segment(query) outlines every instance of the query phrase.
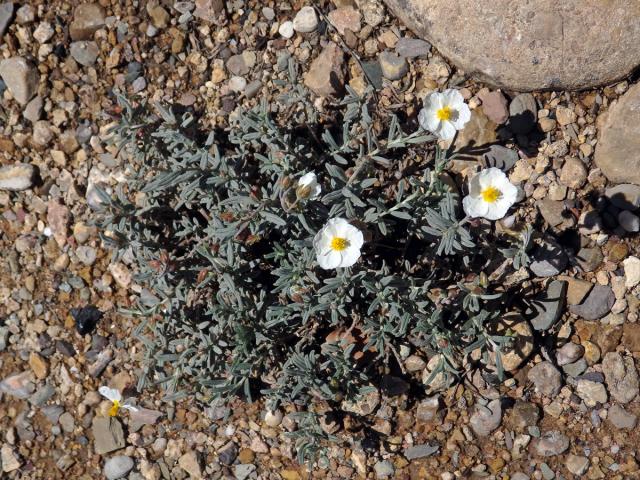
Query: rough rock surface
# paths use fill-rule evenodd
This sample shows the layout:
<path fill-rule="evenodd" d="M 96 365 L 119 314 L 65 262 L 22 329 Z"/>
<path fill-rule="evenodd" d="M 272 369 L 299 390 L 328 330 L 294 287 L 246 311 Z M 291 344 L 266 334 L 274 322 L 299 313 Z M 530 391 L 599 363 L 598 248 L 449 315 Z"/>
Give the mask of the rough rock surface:
<path fill-rule="evenodd" d="M 640 185 L 640 83 L 633 86 L 614 104 L 603 114 L 598 118 L 599 136 L 594 158 L 597 166 L 601 169 L 603 174 L 613 183 L 630 183 Z"/>
<path fill-rule="evenodd" d="M 640 4 L 623 0 L 569 0 L 562 2 L 551 0 L 535 0 L 527 2 L 468 0 L 386 0 L 387 5 L 409 27 L 434 45 L 438 50 L 468 73 L 475 73 L 483 80 L 515 90 L 566 89 L 580 89 L 609 83 L 625 76 L 640 63 L 640 50 L 634 48 L 640 40 L 640 25 L 636 20 L 640 12 Z"/>

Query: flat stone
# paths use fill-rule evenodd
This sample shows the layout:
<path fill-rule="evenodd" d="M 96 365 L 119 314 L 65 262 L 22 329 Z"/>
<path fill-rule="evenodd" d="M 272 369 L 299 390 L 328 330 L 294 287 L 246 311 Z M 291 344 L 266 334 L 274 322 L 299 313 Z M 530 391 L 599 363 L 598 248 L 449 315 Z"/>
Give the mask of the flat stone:
<path fill-rule="evenodd" d="M 502 411 L 500 399 L 495 399 L 488 403 L 486 407 L 476 403 L 474 411 L 470 418 L 470 425 L 475 434 L 481 437 L 487 436 L 499 427 L 502 419 Z"/>
<path fill-rule="evenodd" d="M 528 309 L 525 315 L 530 316 L 529 320 L 534 329 L 538 331 L 543 331 L 549 329 L 555 324 L 562 314 L 565 302 L 567 286 L 567 282 L 554 280 L 547 287 L 546 291 L 541 294 L 531 301 Z"/>
<path fill-rule="evenodd" d="M 612 397 L 617 401 L 624 404 L 628 403 L 634 399 L 638 394 L 639 384 L 638 374 L 632 357 L 622 357 L 619 353 L 613 352 L 609 352 L 604 357 L 602 367 L 608 389 Z"/>
<path fill-rule="evenodd" d="M 635 233 L 640 231 L 640 217 L 631 212 L 627 210 L 622 210 L 618 215 L 618 221 L 621 227 L 626 231 L 631 233 Z"/>
<path fill-rule="evenodd" d="M 426 57 L 429 53 L 431 49 L 431 45 L 427 42 L 421 39 L 417 39 L 405 37 L 401 37 L 396 44 L 395 49 L 396 53 L 405 58 L 413 58 Z"/>
<path fill-rule="evenodd" d="M 344 86 L 344 54 L 340 47 L 333 42 L 329 42 L 318 56 L 313 61 L 308 72 L 304 77 L 304 84 L 318 96 L 336 96 L 342 93 Z"/>
<path fill-rule="evenodd" d="M 437 445 L 422 444 L 420 445 L 416 445 L 409 447 L 404 450 L 404 455 L 408 460 L 412 460 L 427 457 L 432 455 L 436 453 L 441 448 Z"/>
<path fill-rule="evenodd" d="M 615 206 L 622 209 L 632 211 L 640 208 L 640 186 L 631 184 L 621 184 L 605 189 L 605 197 Z"/>
<path fill-rule="evenodd" d="M 509 113 L 508 102 L 505 96 L 499 91 L 487 91 L 485 88 L 484 93 L 480 93 L 479 97 L 482 102 L 482 109 L 489 119 L 498 125 L 503 124 L 509 119 Z"/>
<path fill-rule="evenodd" d="M 587 407 L 594 407 L 599 403 L 604 405 L 608 398 L 604 384 L 584 379 L 577 380 L 576 393 L 585 403 Z"/>
<path fill-rule="evenodd" d="M 34 392 L 35 387 L 31 379 L 32 374 L 28 371 L 11 375 L 0 381 L 0 391 L 7 394 L 20 399 L 26 399 Z"/>
<path fill-rule="evenodd" d="M 438 414 L 442 413 L 440 403 L 440 398 L 437 394 L 436 396 L 427 397 L 426 399 L 421 401 L 418 405 L 416 411 L 416 420 L 422 422 L 426 423 L 430 423 L 437 419 L 443 416 Z"/>
<path fill-rule="evenodd" d="M 378 461 L 374 466 L 375 477 L 379 479 L 392 477 L 395 472 L 395 468 L 392 462 L 388 460 L 384 460 L 382 461 Z"/>
<path fill-rule="evenodd" d="M 72 40 L 76 41 L 81 40 L 90 40 L 95 32 L 105 26 L 105 11 L 103 7 L 96 3 L 81 3 L 75 9 L 73 19 L 69 27 L 69 32 Z"/>
<path fill-rule="evenodd" d="M 71 214 L 68 208 L 57 199 L 50 199 L 47 205 L 47 223 L 53 234 L 53 236 L 59 246 L 62 247 L 65 245 L 68 234 L 68 228 L 71 221 Z"/>
<path fill-rule="evenodd" d="M 518 153 L 511 149 L 498 145 L 489 145 L 487 152 L 482 155 L 481 162 L 485 168 L 494 167 L 500 169 L 506 173 L 511 170 L 519 158 Z"/>
<path fill-rule="evenodd" d="M 94 41 L 77 41 L 71 43 L 69 50 L 72 57 L 81 65 L 89 67 L 94 65 L 100 53 L 98 46 Z"/>
<path fill-rule="evenodd" d="M 624 270 L 625 274 L 625 288 L 631 289 L 640 284 L 640 258 L 634 256 L 630 256 L 623 261 Z"/>
<path fill-rule="evenodd" d="M 361 20 L 362 16 L 361 13 L 352 6 L 348 5 L 346 6 L 340 7 L 333 10 L 328 13 L 328 18 L 331 23 L 341 35 L 345 35 L 347 29 L 354 33 L 360 32 L 361 26 Z"/>
<path fill-rule="evenodd" d="M 608 411 L 608 415 L 607 419 L 618 429 L 634 429 L 637 423 L 637 417 L 635 414 L 631 413 L 626 410 L 621 406 L 616 404 L 611 407 Z"/>
<path fill-rule="evenodd" d="M 470 121 L 466 123 L 463 129 L 459 131 L 455 141 L 454 150 L 458 150 L 466 156 L 476 157 L 480 158 L 486 151 L 486 148 L 497 141 L 496 124 L 487 117 L 480 107 L 471 111 Z"/>
<path fill-rule="evenodd" d="M 538 406 L 532 403 L 519 400 L 517 400 L 511 410 L 510 410 L 505 423 L 511 428 L 513 428 L 519 431 L 524 431 L 528 427 L 537 425 L 540 418 L 540 410 Z"/>
<path fill-rule="evenodd" d="M 225 0 L 195 0 L 195 8 L 192 14 L 196 17 L 211 23 L 216 23 L 220 17 L 225 14 Z"/>
<path fill-rule="evenodd" d="M 110 458 L 105 461 L 103 472 L 107 480 L 115 480 L 123 478 L 134 468 L 134 462 L 131 457 L 123 455 L 119 455 Z"/>
<path fill-rule="evenodd" d="M 374 412 L 380 403 L 380 393 L 376 390 L 374 390 L 361 396 L 360 398 L 356 399 L 343 400 L 341 407 L 344 411 L 353 413 L 362 416 L 367 416 Z"/>
<path fill-rule="evenodd" d="M 0 5 L 0 43 L 2 43 L 2 37 L 5 33 L 11 23 L 13 16 L 14 6 L 12 2 L 5 2 Z"/>
<path fill-rule="evenodd" d="M 587 362 L 584 358 L 580 358 L 580 359 L 572 363 L 566 364 L 562 366 L 562 369 L 565 374 L 573 378 L 577 377 L 583 374 L 587 370 L 588 366 Z"/>
<path fill-rule="evenodd" d="M 35 174 L 35 169 L 32 165 L 24 163 L 17 163 L 17 164 L 0 167 L 0 190 L 17 191 L 25 190 L 31 188 L 33 185 Z"/>
<path fill-rule="evenodd" d="M 570 454 L 566 457 L 565 465 L 568 471 L 574 475 L 581 476 L 586 473 L 589 467 L 590 462 L 587 457 Z"/>
<path fill-rule="evenodd" d="M 256 466 L 252 464 L 239 464 L 234 466 L 234 473 L 237 480 L 244 480 L 250 477 L 256 469 Z"/>
<path fill-rule="evenodd" d="M 576 305 L 581 303 L 593 287 L 593 284 L 587 281 L 573 277 L 567 276 L 562 276 L 557 278 L 566 282 L 568 285 L 566 295 L 568 305 Z"/>
<path fill-rule="evenodd" d="M 222 464 L 227 465 L 231 465 L 237 457 L 238 453 L 238 447 L 234 442 L 230 442 L 223 446 L 218 453 L 218 458 Z"/>
<path fill-rule="evenodd" d="M 516 96 L 509 105 L 509 117 L 508 126 L 511 131 L 516 134 L 528 134 L 535 128 L 537 117 L 537 104 L 534 96 L 528 93 L 524 93 Z"/>
<path fill-rule="evenodd" d="M 573 157 L 568 157 L 565 161 L 560 172 L 559 178 L 561 183 L 571 189 L 579 189 L 586 182 L 588 171 L 584 163 L 579 158 Z"/>
<path fill-rule="evenodd" d="M 637 106 L 640 102 L 640 84 L 634 85 L 613 104 L 599 117 L 597 122 L 599 135 L 594 158 L 595 162 L 607 179 L 614 183 L 635 184 L 640 186 L 640 110 Z"/>
<path fill-rule="evenodd" d="M 94 439 L 94 449 L 97 454 L 102 455 L 125 447 L 126 445 L 122 426 L 118 419 L 110 417 L 100 417 L 96 416 L 93 420 L 92 425 L 92 431 Z"/>
<path fill-rule="evenodd" d="M 589 248 L 582 248 L 576 256 L 576 260 L 581 269 L 585 272 L 591 272 L 597 269 L 600 265 L 604 259 L 601 249 L 598 247 L 593 247 Z"/>
<path fill-rule="evenodd" d="M 596 320 L 601 318 L 610 312 L 615 302 L 615 296 L 611 287 L 597 284 L 599 285 L 595 285 L 584 301 L 579 305 L 571 305 L 569 308 L 570 312 L 586 320 Z"/>
<path fill-rule="evenodd" d="M 568 342 L 556 351 L 556 361 L 559 366 L 570 364 L 575 362 L 583 356 L 585 349 L 582 345 L 576 344 L 577 343 Z"/>
<path fill-rule="evenodd" d="M 544 361 L 537 364 L 529 370 L 527 377 L 534 385 L 537 392 L 544 396 L 553 397 L 558 395 L 562 386 L 562 377 L 561 373 L 554 365 L 547 361 Z"/>
<path fill-rule="evenodd" d="M 568 0 L 561 2 L 553 0 L 537 0 L 526 2 L 470 0 L 384 0 L 390 9 L 410 28 L 420 36 L 431 42 L 442 54 L 465 71 L 475 74 L 480 80 L 516 91 L 582 89 L 611 83 L 628 75 L 640 62 L 640 52 L 636 48 L 640 41 L 640 29 L 635 19 L 640 16 L 640 5 L 624 0 L 596 1 Z"/>
<path fill-rule="evenodd" d="M 555 430 L 546 432 L 538 438 L 534 439 L 531 444 L 532 453 L 545 457 L 559 455 L 565 452 L 569 447 L 569 439 L 559 431 Z"/>
<path fill-rule="evenodd" d="M 398 80 L 404 77 L 409 69 L 405 58 L 400 56 L 395 53 L 388 51 L 382 51 L 378 57 L 383 76 L 390 80 Z"/>
<path fill-rule="evenodd" d="M 16 101 L 22 105 L 26 105 L 29 101 L 37 92 L 40 76 L 36 67 L 29 61 L 22 57 L 14 57 L 0 61 L 0 75 Z"/>
<path fill-rule="evenodd" d="M 20 458 L 11 446 L 5 443 L 0 449 L 0 464 L 3 472 L 8 473 L 17 470 L 21 467 L 22 463 Z"/>
<path fill-rule="evenodd" d="M 310 6 L 305 6 L 299 10 L 293 20 L 293 27 L 295 31 L 302 33 L 310 33 L 316 30 L 318 23 L 318 19 L 314 7 Z"/>
<path fill-rule="evenodd" d="M 539 277 L 549 277 L 557 275 L 563 271 L 567 266 L 568 262 L 568 258 L 563 248 L 553 239 L 547 238 L 545 242 L 534 249 L 532 253 L 532 261 L 529 267 L 534 274 Z"/>
<path fill-rule="evenodd" d="M 196 451 L 188 451 L 180 457 L 178 461 L 178 465 L 185 471 L 189 474 L 191 479 L 197 480 L 202 478 L 202 471 L 198 457 Z"/>

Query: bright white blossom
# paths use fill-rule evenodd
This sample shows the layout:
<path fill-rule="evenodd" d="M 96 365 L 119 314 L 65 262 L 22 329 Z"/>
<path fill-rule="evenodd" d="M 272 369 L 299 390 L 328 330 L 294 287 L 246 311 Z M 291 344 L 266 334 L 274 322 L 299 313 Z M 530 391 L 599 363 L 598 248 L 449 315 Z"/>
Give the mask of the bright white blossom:
<path fill-rule="evenodd" d="M 356 263 L 361 254 L 360 250 L 364 242 L 363 234 L 359 229 L 352 225 L 345 218 L 335 218 L 328 221 L 327 223 L 316 235 L 313 242 L 319 266 L 324 269 L 333 269 L 341 267 L 349 267 Z"/>
<path fill-rule="evenodd" d="M 101 386 L 99 389 L 99 393 L 112 402 L 112 406 L 109 411 L 109 416 L 114 417 L 116 416 L 120 408 L 126 409 L 132 411 L 136 411 L 139 409 L 131 405 L 126 402 L 122 402 L 122 396 L 120 392 L 116 389 L 110 388 L 106 386 Z"/>
<path fill-rule="evenodd" d="M 483 217 L 490 220 L 497 220 L 503 218 L 506 214 L 508 210 L 516 201 L 518 191 L 516 187 L 511 183 L 503 171 L 495 167 L 491 167 L 476 174 L 469 180 L 469 194 L 463 200 L 463 207 L 466 214 L 470 217 Z"/>
<path fill-rule="evenodd" d="M 321 187 L 318 183 L 316 173 L 310 172 L 299 178 L 296 190 L 296 194 L 298 198 L 311 200 L 316 198 L 320 195 L 321 191 Z"/>
<path fill-rule="evenodd" d="M 434 92 L 425 98 L 424 103 L 424 108 L 419 112 L 418 119 L 419 123 L 423 129 L 431 132 L 443 140 L 449 140 L 453 139 L 457 131 L 462 129 L 470 119 L 471 113 L 468 107 L 459 91 L 454 89 L 448 89 L 443 92 Z"/>

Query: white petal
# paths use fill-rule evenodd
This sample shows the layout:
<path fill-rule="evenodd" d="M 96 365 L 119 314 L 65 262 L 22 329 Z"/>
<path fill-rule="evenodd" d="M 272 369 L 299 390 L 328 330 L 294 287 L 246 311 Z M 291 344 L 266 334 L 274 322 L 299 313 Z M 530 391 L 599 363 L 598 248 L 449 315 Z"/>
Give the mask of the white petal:
<path fill-rule="evenodd" d="M 447 89 L 442 92 L 443 103 L 453 109 L 458 110 L 461 105 L 464 104 L 464 99 L 458 90 L 454 89 Z"/>
<path fill-rule="evenodd" d="M 480 171 L 478 180 L 482 190 L 483 190 L 489 187 L 493 187 L 497 188 L 502 191 L 500 187 L 504 184 L 505 179 L 508 181 L 503 171 L 495 167 L 491 167 Z"/>
<path fill-rule="evenodd" d="M 117 389 L 113 389 L 106 386 L 101 386 L 99 389 L 99 393 L 109 400 L 113 402 L 116 401 L 120 402 L 122 398 L 121 394 Z"/>
<path fill-rule="evenodd" d="M 484 217 L 490 220 L 498 220 L 504 217 L 511 205 L 509 202 L 502 200 L 498 200 L 498 201 L 488 204 L 488 210 Z"/>
<path fill-rule="evenodd" d="M 437 133 L 440 138 L 444 140 L 449 140 L 453 139 L 457 131 L 453 124 L 448 121 L 442 121 L 439 131 Z"/>
<path fill-rule="evenodd" d="M 509 184 L 504 186 L 502 191 L 504 199 L 509 202 L 512 206 L 517 201 L 518 195 L 518 188 L 514 185 L 510 183 Z"/>
<path fill-rule="evenodd" d="M 321 189 L 322 190 L 320 185 L 316 184 L 314 188 L 310 197 L 310 199 L 315 199 L 319 197 L 321 193 Z"/>
<path fill-rule="evenodd" d="M 471 115 L 470 109 L 466 103 L 462 103 L 457 109 L 457 114 L 455 120 L 453 120 L 454 126 L 459 130 L 463 129 L 465 125 L 470 121 Z"/>
<path fill-rule="evenodd" d="M 480 184 L 480 178 L 479 174 L 476 173 L 470 178 L 469 183 L 469 192 L 470 196 L 475 197 L 480 197 L 482 190 L 482 188 Z"/>
<path fill-rule="evenodd" d="M 314 186 L 317 182 L 317 178 L 315 173 L 311 172 L 309 172 L 300 177 L 298 181 L 298 185 L 303 186 L 310 186 L 308 187 Z"/>
<path fill-rule="evenodd" d="M 317 255 L 317 259 L 319 266 L 323 269 L 333 269 L 337 268 L 341 265 L 342 257 L 341 253 L 333 250 L 329 250 L 329 251 L 323 254 Z"/>
<path fill-rule="evenodd" d="M 136 412 L 139 410 L 137 407 L 125 403 L 121 405 L 120 404 L 120 408 L 126 409 L 131 411 Z"/>
<path fill-rule="evenodd" d="M 361 256 L 360 249 L 358 248 L 354 248 L 350 247 L 342 253 L 342 258 L 340 266 L 345 268 L 354 265 Z"/>
<path fill-rule="evenodd" d="M 475 198 L 470 196 L 466 196 L 463 200 L 463 209 L 466 215 L 472 218 L 480 217 L 484 217 L 488 210 L 488 204 L 481 199 Z"/>
<path fill-rule="evenodd" d="M 424 130 L 432 132 L 436 132 L 440 125 L 440 120 L 437 118 L 436 111 L 432 109 L 428 109 L 425 107 L 419 112 L 418 119 L 420 125 Z"/>

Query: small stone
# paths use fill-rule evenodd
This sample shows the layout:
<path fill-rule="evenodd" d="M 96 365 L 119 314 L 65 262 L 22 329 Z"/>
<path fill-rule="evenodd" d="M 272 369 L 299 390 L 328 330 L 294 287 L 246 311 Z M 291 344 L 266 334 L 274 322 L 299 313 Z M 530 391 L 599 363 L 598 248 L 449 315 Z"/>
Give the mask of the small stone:
<path fill-rule="evenodd" d="M 64 412 L 59 418 L 59 422 L 64 432 L 68 433 L 72 433 L 75 428 L 75 421 L 73 415 L 68 412 Z"/>
<path fill-rule="evenodd" d="M 256 470 L 256 466 L 252 464 L 239 464 L 234 466 L 234 473 L 237 480 L 245 480 L 251 476 L 252 474 Z"/>
<path fill-rule="evenodd" d="M 193 13 L 195 17 L 199 18 L 211 23 L 217 23 L 219 19 L 225 15 L 225 0 L 195 0 L 195 9 Z"/>
<path fill-rule="evenodd" d="M 557 275 L 563 271 L 567 266 L 568 262 L 568 258 L 563 248 L 553 239 L 548 238 L 545 242 L 534 249 L 532 256 L 533 260 L 529 267 L 534 274 L 539 277 L 549 277 Z"/>
<path fill-rule="evenodd" d="M 505 173 L 512 169 L 518 160 L 519 158 L 518 153 L 511 149 L 498 145 L 490 145 L 487 152 L 483 154 L 481 161 L 484 167 L 493 167 L 501 169 Z"/>
<path fill-rule="evenodd" d="M 600 265 L 604 259 L 604 257 L 600 248 L 596 246 L 591 248 L 583 248 L 577 253 L 576 260 L 578 264 L 584 272 L 591 272 L 597 269 Z"/>
<path fill-rule="evenodd" d="M 552 227 L 560 225 L 567 219 L 568 212 L 563 201 L 555 201 L 547 198 L 536 201 L 536 205 L 545 221 Z"/>
<path fill-rule="evenodd" d="M 2 37 L 7 30 L 11 22 L 13 15 L 14 6 L 12 2 L 6 2 L 1 4 L 0 5 L 0 43 Z"/>
<path fill-rule="evenodd" d="M 265 423 L 269 426 L 274 428 L 279 426 L 283 420 L 283 412 L 279 409 L 273 410 L 268 410 L 265 414 Z"/>
<path fill-rule="evenodd" d="M 158 5 L 147 9 L 150 17 L 151 17 L 152 23 L 155 28 L 160 29 L 166 28 L 170 22 L 170 15 L 162 6 Z"/>
<path fill-rule="evenodd" d="M 605 195 L 612 204 L 618 208 L 632 211 L 640 208 L 640 185 L 628 184 L 621 184 L 606 189 Z"/>
<path fill-rule="evenodd" d="M 562 366 L 562 369 L 565 374 L 573 378 L 575 378 L 583 374 L 587 370 L 588 366 L 587 362 L 584 358 L 580 358 L 580 359 L 572 363 L 567 364 Z"/>
<path fill-rule="evenodd" d="M 94 264 L 96 260 L 97 256 L 97 252 L 94 247 L 82 245 L 77 248 L 75 252 L 77 257 L 80 262 L 88 266 L 90 266 Z"/>
<path fill-rule="evenodd" d="M 585 403 L 587 407 L 595 407 L 598 403 L 603 404 L 608 400 L 607 392 L 603 384 L 584 379 L 579 379 L 576 388 L 576 393 Z"/>
<path fill-rule="evenodd" d="M 388 478 L 393 476 L 395 472 L 394 464 L 387 460 L 382 460 L 384 461 L 379 461 L 374 465 L 374 469 L 375 473 L 377 479 Z"/>
<path fill-rule="evenodd" d="M 30 23 L 35 20 L 35 10 L 32 5 L 25 4 L 18 9 L 16 13 L 16 20 L 18 24 L 22 25 Z"/>
<path fill-rule="evenodd" d="M 526 313 L 532 316 L 530 322 L 535 330 L 542 331 L 549 329 L 555 324 L 560 317 L 564 308 L 567 286 L 567 282 L 555 280 L 549 283 L 545 292 L 534 299 Z"/>
<path fill-rule="evenodd" d="M 594 210 L 588 211 L 583 211 L 580 216 L 578 221 L 579 233 L 582 235 L 587 235 L 594 234 L 600 232 L 604 228 L 604 224 L 601 216 L 598 211 Z"/>
<path fill-rule="evenodd" d="M 70 55 L 80 64 L 89 67 L 94 65 L 100 52 L 97 44 L 93 41 L 78 41 L 70 43 Z"/>
<path fill-rule="evenodd" d="M 487 436 L 499 427 L 502 419 L 502 411 L 500 398 L 489 402 L 487 406 L 484 406 L 477 404 L 473 413 L 470 418 L 470 425 L 476 435 L 483 437 Z"/>
<path fill-rule="evenodd" d="M 31 100 L 27 104 L 23 111 L 24 118 L 28 120 L 33 124 L 40 120 L 42 116 L 43 106 L 43 99 L 38 95 Z"/>
<path fill-rule="evenodd" d="M 618 215 L 618 221 L 620 225 L 624 230 L 628 232 L 633 233 L 640 231 L 640 217 L 627 210 L 622 210 Z"/>
<path fill-rule="evenodd" d="M 279 27 L 278 31 L 280 35 L 286 39 L 290 39 L 294 34 L 295 33 L 293 23 L 292 21 L 284 21 Z"/>
<path fill-rule="evenodd" d="M 0 381 L 0 392 L 10 395 L 19 399 L 26 399 L 34 392 L 35 387 L 31 379 L 31 373 L 27 371 L 20 373 L 11 375 Z"/>
<path fill-rule="evenodd" d="M 294 18 L 293 23 L 293 29 L 298 32 L 303 33 L 309 33 L 313 32 L 317 29 L 318 23 L 318 18 L 314 7 L 310 6 L 305 6 L 299 10 Z"/>
<path fill-rule="evenodd" d="M 48 375 L 49 366 L 46 360 L 44 360 L 41 356 L 34 352 L 32 352 L 29 357 L 29 364 L 37 379 L 45 379 Z"/>
<path fill-rule="evenodd" d="M 613 352 L 608 352 L 604 357 L 602 367 L 608 389 L 612 397 L 617 401 L 624 404 L 628 403 L 636 397 L 638 393 L 639 383 L 638 374 L 632 357 L 622 357 L 619 353 Z"/>
<path fill-rule="evenodd" d="M 482 108 L 487 117 L 495 123 L 499 125 L 503 124 L 508 121 L 509 115 L 508 102 L 504 95 L 499 91 L 492 91 L 479 95 L 479 97 L 482 102 Z"/>
<path fill-rule="evenodd" d="M 573 277 L 567 276 L 563 276 L 558 278 L 568 283 L 567 293 L 566 295 L 568 305 L 577 305 L 581 303 L 593 287 L 593 284 L 587 281 Z"/>
<path fill-rule="evenodd" d="M 583 341 L 582 344 L 584 348 L 584 358 L 589 365 L 593 365 L 599 361 L 601 357 L 600 350 L 597 345 L 590 341 Z"/>
<path fill-rule="evenodd" d="M 541 131 L 545 133 L 550 132 L 556 129 L 557 124 L 556 120 L 549 117 L 543 117 L 538 120 L 538 125 Z"/>
<path fill-rule="evenodd" d="M 227 69 L 234 75 L 240 76 L 245 75 L 249 73 L 250 69 L 245 60 L 245 56 L 241 54 L 239 55 L 234 55 L 229 58 L 226 63 Z"/>
<path fill-rule="evenodd" d="M 238 453 L 238 448 L 234 442 L 228 442 L 218 453 L 218 457 L 220 462 L 225 465 L 230 465 L 234 462 L 237 457 Z"/>
<path fill-rule="evenodd" d="M 65 245 L 68 234 L 68 225 L 70 222 L 71 214 L 68 208 L 56 199 L 50 199 L 47 205 L 47 223 L 53 234 L 53 236 L 57 243 L 61 248 Z"/>
<path fill-rule="evenodd" d="M 405 37 L 401 37 L 396 44 L 395 49 L 397 54 L 405 58 L 419 58 L 428 56 L 432 46 L 427 42 L 421 39 L 416 39 Z"/>
<path fill-rule="evenodd" d="M 587 472 L 590 463 L 587 457 L 570 454 L 567 457 L 565 463 L 566 468 L 574 475 L 581 476 Z"/>
<path fill-rule="evenodd" d="M 129 420 L 130 418 L 129 427 L 131 431 L 135 425 L 137 427 L 144 425 L 154 425 L 164 414 L 163 412 L 156 410 L 147 409 L 147 408 L 138 407 L 136 411 L 129 412 Z"/>
<path fill-rule="evenodd" d="M 92 422 L 92 431 L 94 439 L 94 449 L 97 454 L 102 455 L 125 447 L 126 445 L 122 426 L 118 419 L 110 417 L 101 417 L 95 416 Z"/>
<path fill-rule="evenodd" d="M 113 351 L 110 349 L 106 349 L 98 354 L 94 362 L 88 366 L 88 372 L 91 377 L 95 378 L 99 377 L 113 359 Z"/>
<path fill-rule="evenodd" d="M 372 414 L 378 406 L 380 402 L 380 394 L 376 389 L 361 396 L 356 400 L 356 399 L 343 400 L 341 407 L 344 411 L 353 413 L 360 416 L 366 416 Z"/>
<path fill-rule="evenodd" d="M 434 454 L 441 448 L 437 445 L 422 444 L 420 445 L 416 445 L 409 447 L 404 450 L 404 455 L 408 460 L 412 460 L 426 457 L 430 456 Z"/>
<path fill-rule="evenodd" d="M 544 396 L 553 397 L 558 395 L 562 386 L 562 377 L 561 373 L 554 365 L 547 361 L 544 361 L 539 363 L 530 369 L 527 375 L 527 377 L 534 385 L 537 392 Z"/>
<path fill-rule="evenodd" d="M 53 141 L 54 135 L 49 122 L 44 120 L 36 121 L 33 126 L 33 130 L 32 137 L 33 143 L 38 147 L 46 147 Z"/>
<path fill-rule="evenodd" d="M 35 170 L 32 165 L 24 163 L 16 163 L 18 164 L 4 166 L 0 167 L 0 190 L 16 191 L 20 191 L 32 188 L 35 175 Z"/>
<path fill-rule="evenodd" d="M 343 92 L 344 84 L 344 73 L 343 69 L 344 61 L 344 54 L 340 47 L 332 42 L 328 42 L 320 54 L 313 61 L 308 72 L 303 79 L 306 86 L 319 96 L 336 96 Z"/>
<path fill-rule="evenodd" d="M 41 22 L 38 26 L 33 33 L 34 38 L 41 44 L 48 42 L 53 36 L 55 31 L 49 22 Z"/>
<path fill-rule="evenodd" d="M 565 161 L 560 172 L 560 176 L 559 178 L 561 183 L 569 188 L 576 189 L 580 188 L 586 181 L 588 172 L 586 166 L 579 158 L 573 157 L 568 157 Z"/>
<path fill-rule="evenodd" d="M 533 453 L 545 457 L 559 455 L 565 452 L 569 447 L 569 439 L 559 431 L 555 430 L 546 432 L 539 438 L 533 440 L 531 445 Z"/>
<path fill-rule="evenodd" d="M 21 467 L 22 463 L 19 457 L 10 445 L 4 444 L 0 449 L 0 464 L 3 472 L 8 473 L 16 470 Z"/>
<path fill-rule="evenodd" d="M 345 7 L 340 7 L 329 12 L 328 18 L 331 23 L 341 35 L 345 35 L 347 29 L 354 33 L 360 32 L 361 26 L 361 13 L 351 6 L 343 6 Z"/>
<path fill-rule="evenodd" d="M 195 480 L 202 479 L 202 472 L 198 457 L 196 451 L 189 451 L 181 456 L 178 461 L 178 465 L 185 471 L 189 474 L 191 478 Z"/>
<path fill-rule="evenodd" d="M 389 51 L 385 51 L 380 53 L 378 57 L 381 69 L 384 77 L 390 80 L 398 80 L 404 77 L 408 70 L 408 66 L 404 57 L 401 57 L 394 53 Z"/>
<path fill-rule="evenodd" d="M 105 26 L 105 12 L 103 7 L 96 3 L 82 3 L 77 6 L 74 12 L 73 20 L 69 26 L 69 33 L 73 41 L 83 40 L 90 40 L 95 32 Z"/>
<path fill-rule="evenodd" d="M 558 365 L 561 366 L 576 362 L 579 359 L 583 356 L 585 350 L 583 346 L 575 343 L 569 342 L 564 345 L 556 351 L 556 360 Z"/>
<path fill-rule="evenodd" d="M 488 325 L 488 331 L 493 335 L 509 335 L 512 340 L 509 346 L 502 348 L 501 358 L 503 369 L 508 372 L 512 372 L 518 369 L 533 351 L 533 332 L 529 322 L 520 315 L 515 313 L 507 313 L 498 320 Z M 492 363 L 495 364 L 495 352 L 490 355 Z M 431 358 L 438 358 L 436 356 Z"/>
<path fill-rule="evenodd" d="M 416 420 L 421 422 L 428 423 L 432 422 L 437 419 L 440 411 L 440 397 L 437 395 L 435 396 L 428 397 L 424 400 L 423 400 L 418 404 L 416 412 Z"/>
<path fill-rule="evenodd" d="M 635 414 L 628 412 L 621 406 L 616 404 L 609 409 L 607 418 L 616 428 L 621 429 L 628 429 L 630 430 L 635 428 L 637 423 L 637 417 Z"/>
<path fill-rule="evenodd" d="M 134 462 L 131 457 L 123 455 L 119 455 L 110 458 L 105 461 L 104 469 L 103 472 L 107 480 L 115 480 L 123 478 L 134 468 Z"/>
<path fill-rule="evenodd" d="M 509 115 L 508 126 L 513 133 L 525 135 L 529 133 L 535 128 L 537 117 L 537 106 L 536 101 L 533 95 L 529 93 L 523 93 L 516 96 L 512 101 L 509 107 Z"/>
<path fill-rule="evenodd" d="M 242 92 L 246 89 L 247 83 L 246 79 L 243 77 L 237 76 L 233 76 L 229 81 L 229 88 L 233 91 L 237 93 L 241 93 Z"/>
<path fill-rule="evenodd" d="M 556 118 L 558 122 L 561 126 L 565 126 L 573 123 L 577 120 L 577 116 L 575 112 L 571 109 L 563 106 L 558 106 L 556 110 Z"/>
<path fill-rule="evenodd" d="M 634 256 L 630 256 L 623 261 L 625 276 L 625 286 L 627 289 L 631 289 L 640 284 L 640 259 Z"/>
<path fill-rule="evenodd" d="M 38 70 L 31 62 L 22 57 L 14 57 L 0 61 L 0 75 L 16 101 L 22 105 L 26 105 L 33 96 L 37 93 L 40 77 Z"/>
<path fill-rule="evenodd" d="M 595 285 L 584 301 L 579 305 L 571 305 L 569 308 L 570 312 L 586 320 L 596 320 L 601 318 L 610 312 L 615 302 L 615 296 L 610 286 L 600 285 Z"/>

